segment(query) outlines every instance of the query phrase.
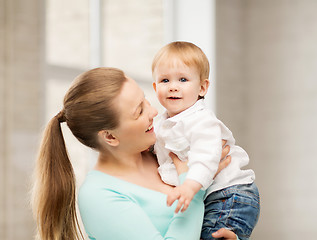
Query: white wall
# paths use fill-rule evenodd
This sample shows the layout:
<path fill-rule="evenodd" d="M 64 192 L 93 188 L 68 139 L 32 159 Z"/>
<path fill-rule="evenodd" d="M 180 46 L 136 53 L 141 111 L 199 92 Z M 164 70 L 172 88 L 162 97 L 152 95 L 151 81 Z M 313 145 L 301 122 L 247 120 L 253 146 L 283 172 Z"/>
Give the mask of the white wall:
<path fill-rule="evenodd" d="M 41 112 L 42 81 L 43 33 L 43 7 L 42 2 L 37 0 L 26 1 L 20 0 L 5 0 L 0 2 L 0 122 L 0 238 L 5 240 L 26 239 L 33 239 L 33 228 L 34 224 L 31 211 L 29 205 L 29 196 L 30 178 L 33 167 L 34 157 L 37 151 L 37 147 L 41 118 L 40 112 Z"/>
<path fill-rule="evenodd" d="M 317 163 L 314 150 L 317 146 L 315 138 L 317 131 L 317 18 L 316 12 L 317 1 L 309 0 L 298 1 L 294 0 L 242 0 L 238 1 L 218 0 L 216 5 L 217 13 L 217 38 L 216 42 L 217 78 L 217 103 L 218 115 L 233 131 L 238 143 L 246 149 L 251 159 L 251 167 L 255 170 L 262 201 L 261 217 L 253 235 L 253 239 L 313 239 L 317 232 L 315 217 L 317 213 L 317 177 L 316 173 Z"/>

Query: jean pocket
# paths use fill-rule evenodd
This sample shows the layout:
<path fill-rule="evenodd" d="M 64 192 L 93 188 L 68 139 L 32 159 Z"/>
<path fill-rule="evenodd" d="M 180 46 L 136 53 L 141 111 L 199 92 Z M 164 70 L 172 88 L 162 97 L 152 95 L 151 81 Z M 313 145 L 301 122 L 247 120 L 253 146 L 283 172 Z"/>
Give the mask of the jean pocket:
<path fill-rule="evenodd" d="M 231 198 L 232 202 L 231 203 L 230 212 L 226 224 L 231 228 L 237 233 L 239 237 L 244 238 L 249 238 L 257 222 L 259 217 L 260 209 L 259 199 L 250 195 L 233 194 Z"/>
<path fill-rule="evenodd" d="M 223 217 L 223 211 L 225 207 L 225 200 L 223 200 L 219 199 L 221 200 L 216 200 L 209 202 L 208 201 L 205 205 L 205 210 L 203 227 L 214 228 L 219 220 Z"/>

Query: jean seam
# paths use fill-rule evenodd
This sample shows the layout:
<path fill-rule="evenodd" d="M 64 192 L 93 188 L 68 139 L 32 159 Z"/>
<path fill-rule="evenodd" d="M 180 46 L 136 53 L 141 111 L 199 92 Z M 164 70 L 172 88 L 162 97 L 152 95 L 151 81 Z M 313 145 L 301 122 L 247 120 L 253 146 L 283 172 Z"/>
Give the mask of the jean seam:
<path fill-rule="evenodd" d="M 232 188 L 234 189 L 227 189 L 222 191 L 225 197 L 226 195 L 226 197 L 230 194 L 234 193 L 238 193 L 250 196 L 251 197 L 259 203 L 260 203 L 260 199 L 259 195 L 243 190 L 240 190 L 236 188 Z"/>
<path fill-rule="evenodd" d="M 236 200 L 235 198 L 233 201 L 234 202 L 246 205 L 251 206 L 257 209 L 259 209 L 259 205 L 256 205 L 244 202 Z"/>

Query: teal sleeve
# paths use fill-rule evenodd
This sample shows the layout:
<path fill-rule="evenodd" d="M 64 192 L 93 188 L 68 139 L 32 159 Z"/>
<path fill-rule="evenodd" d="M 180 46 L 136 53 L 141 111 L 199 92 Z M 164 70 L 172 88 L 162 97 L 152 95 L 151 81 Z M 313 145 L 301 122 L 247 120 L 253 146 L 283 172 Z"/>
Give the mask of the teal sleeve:
<path fill-rule="evenodd" d="M 174 217 L 172 218 L 171 223 L 167 232 L 164 239 L 173 239 L 191 240 L 200 239 L 201 230 L 202 226 L 204 211 L 204 206 L 203 199 L 205 191 L 200 190 L 194 197 L 189 206 L 187 210 L 183 213 L 174 214 Z M 183 183 L 186 177 L 186 173 L 181 175 L 180 176 L 180 182 Z M 174 203 L 172 207 L 176 207 L 177 203 Z"/>
<path fill-rule="evenodd" d="M 159 240 L 163 239 L 178 240 L 192 240 L 199 239 L 201 230 L 204 209 L 203 200 L 204 191 L 202 191 L 196 194 L 189 207 L 184 213 L 179 213 L 168 219 L 169 223 L 164 236 L 156 229 L 151 220 L 139 204 L 136 203 L 133 199 L 126 195 L 113 191 L 105 190 L 107 191 L 99 191 L 96 196 L 92 190 L 91 194 L 86 193 L 80 197 L 79 206 L 82 219 L 87 233 L 90 239 L 94 239 L 101 240 L 106 239 L 127 240 Z"/>
<path fill-rule="evenodd" d="M 156 229 L 151 222 L 149 218 L 138 204 L 134 203 L 133 200 L 128 197 L 115 192 L 106 191 L 98 196 L 98 199 L 94 198 L 89 202 L 87 201 L 86 207 L 80 200 L 80 211 L 86 231 L 90 239 L 98 239 L 96 240 L 111 239 L 122 240 L 129 239 L 131 240 L 162 239 L 159 232 Z"/>

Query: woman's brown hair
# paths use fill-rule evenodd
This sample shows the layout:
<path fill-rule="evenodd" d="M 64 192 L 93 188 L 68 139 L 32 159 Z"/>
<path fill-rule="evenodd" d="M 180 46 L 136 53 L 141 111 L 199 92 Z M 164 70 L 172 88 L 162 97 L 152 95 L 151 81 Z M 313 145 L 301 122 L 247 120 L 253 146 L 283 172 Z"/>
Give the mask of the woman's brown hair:
<path fill-rule="evenodd" d="M 50 120 L 44 132 L 36 164 L 32 201 L 33 211 L 37 222 L 38 232 L 37 237 L 42 240 L 63 240 L 84 239 L 79 227 L 76 212 L 76 196 L 75 175 L 66 148 L 61 128 L 61 123 L 65 121 L 75 137 L 83 144 L 94 149 L 100 149 L 101 147 L 98 141 L 97 135 L 100 130 L 117 128 L 118 122 L 118 115 L 113 106 L 114 100 L 119 93 L 126 78 L 124 74 L 121 70 L 112 68 L 96 68 L 79 75 L 75 80 L 65 96 L 63 104 L 63 110 Z"/>

